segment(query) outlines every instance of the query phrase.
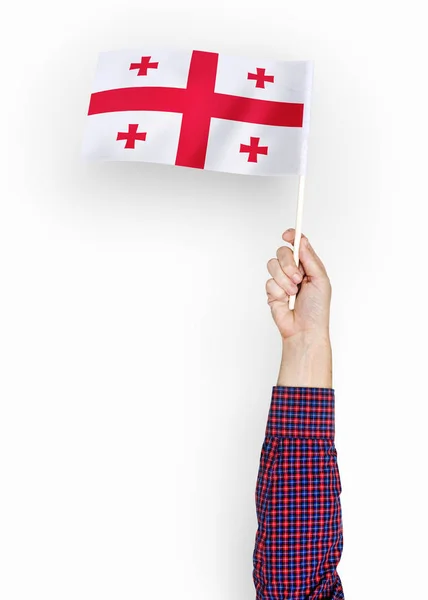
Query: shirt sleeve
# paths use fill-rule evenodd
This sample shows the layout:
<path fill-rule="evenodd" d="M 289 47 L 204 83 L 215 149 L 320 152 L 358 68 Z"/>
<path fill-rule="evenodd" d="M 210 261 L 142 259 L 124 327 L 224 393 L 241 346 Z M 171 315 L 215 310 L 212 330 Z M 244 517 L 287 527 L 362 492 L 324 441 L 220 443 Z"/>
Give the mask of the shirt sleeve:
<path fill-rule="evenodd" d="M 304 388 L 275 386 L 273 391 L 265 438 L 262 450 L 256 490 L 256 500 L 258 524 L 254 554 L 254 581 L 257 593 L 257 600 L 343 600 L 344 596 L 341 582 L 336 569 L 341 556 L 343 543 L 340 497 L 341 489 L 334 438 L 334 390 L 325 388 Z"/>

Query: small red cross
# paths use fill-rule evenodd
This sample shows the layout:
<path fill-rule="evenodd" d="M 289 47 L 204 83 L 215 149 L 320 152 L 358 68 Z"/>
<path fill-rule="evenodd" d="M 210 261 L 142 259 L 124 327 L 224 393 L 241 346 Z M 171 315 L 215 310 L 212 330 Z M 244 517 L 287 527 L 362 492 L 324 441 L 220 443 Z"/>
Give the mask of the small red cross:
<path fill-rule="evenodd" d="M 157 69 L 160 62 L 150 62 L 152 56 L 141 57 L 141 63 L 131 63 L 129 70 L 139 69 L 137 76 L 147 76 L 148 69 Z"/>
<path fill-rule="evenodd" d="M 264 68 L 258 68 L 256 69 L 257 73 L 248 73 L 248 80 L 255 80 L 256 82 L 256 88 L 265 88 L 265 82 L 268 82 L 273 83 L 274 81 L 274 76 L 272 75 L 266 75 L 266 69 Z"/>
<path fill-rule="evenodd" d="M 258 154 L 268 155 L 268 146 L 259 146 L 260 138 L 258 137 L 250 137 L 250 145 L 240 144 L 240 153 L 244 153 L 248 152 L 249 154 L 248 158 L 248 162 L 253 162 L 258 163 Z"/>
<path fill-rule="evenodd" d="M 135 144 L 136 140 L 145 141 L 147 134 L 146 132 L 137 133 L 138 124 L 130 124 L 128 127 L 128 132 L 119 132 L 117 135 L 117 141 L 126 140 L 125 149 L 135 149 Z"/>

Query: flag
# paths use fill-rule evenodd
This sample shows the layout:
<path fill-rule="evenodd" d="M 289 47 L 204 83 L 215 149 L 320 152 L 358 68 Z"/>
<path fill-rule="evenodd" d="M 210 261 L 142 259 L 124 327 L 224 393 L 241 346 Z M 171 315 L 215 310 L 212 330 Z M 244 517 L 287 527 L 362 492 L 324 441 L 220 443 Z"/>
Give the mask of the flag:
<path fill-rule="evenodd" d="M 277 61 L 229 56 L 212 52 L 196 51 L 170 51 L 152 48 L 101 53 L 99 59 L 88 114 L 83 147 L 83 155 L 89 159 L 115 161 L 145 161 L 234 173 L 264 175 L 305 174 L 309 118 L 309 109 L 312 80 L 312 61 Z"/>

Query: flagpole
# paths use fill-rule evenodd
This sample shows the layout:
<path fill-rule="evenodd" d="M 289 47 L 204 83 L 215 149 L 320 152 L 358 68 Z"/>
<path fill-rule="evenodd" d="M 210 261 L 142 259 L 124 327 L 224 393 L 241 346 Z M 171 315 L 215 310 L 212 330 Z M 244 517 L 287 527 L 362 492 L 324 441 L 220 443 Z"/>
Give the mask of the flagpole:
<path fill-rule="evenodd" d="M 297 208 L 296 221 L 295 232 L 294 247 L 293 254 L 296 265 L 299 266 L 299 253 L 302 231 L 303 209 L 304 199 L 305 175 L 300 175 L 299 179 L 298 194 Z M 296 299 L 295 295 L 289 297 L 289 309 L 294 310 L 295 303 Z"/>

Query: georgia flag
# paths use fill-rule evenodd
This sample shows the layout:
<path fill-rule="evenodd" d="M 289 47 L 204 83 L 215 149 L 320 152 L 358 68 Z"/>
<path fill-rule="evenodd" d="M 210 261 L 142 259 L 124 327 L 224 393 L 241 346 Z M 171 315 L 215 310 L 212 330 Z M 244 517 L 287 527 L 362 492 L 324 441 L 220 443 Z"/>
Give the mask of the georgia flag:
<path fill-rule="evenodd" d="M 107 52 L 100 55 L 90 102 L 83 148 L 85 158 L 99 160 L 152 162 L 235 173 L 264 175 L 305 174 L 313 64 L 308 61 L 283 62 L 230 56 L 204 51 L 175 52 L 151 48 L 136 50 Z"/>

